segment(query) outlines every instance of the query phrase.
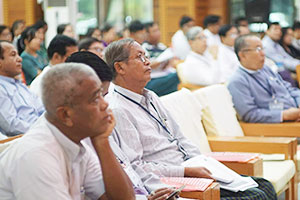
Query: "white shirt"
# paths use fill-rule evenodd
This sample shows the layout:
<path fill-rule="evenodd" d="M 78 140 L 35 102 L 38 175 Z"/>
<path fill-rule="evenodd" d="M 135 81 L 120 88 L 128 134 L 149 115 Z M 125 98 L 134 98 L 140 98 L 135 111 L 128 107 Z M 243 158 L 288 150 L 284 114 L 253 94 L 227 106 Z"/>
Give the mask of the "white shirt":
<path fill-rule="evenodd" d="M 234 48 L 223 44 L 222 42 L 219 46 L 218 51 L 218 57 L 217 55 L 218 63 L 220 64 L 222 72 L 222 79 L 224 82 L 228 80 L 238 68 L 239 66 L 239 62 L 237 57 L 234 51 Z"/>
<path fill-rule="evenodd" d="M 13 144 L 0 154 L 0 194 L 1 200 L 28 200 L 35 199 L 52 200 L 56 199 L 63 200 L 81 200 L 86 196 L 93 200 L 98 198 L 104 194 L 105 190 L 98 158 L 86 144 L 76 144 L 68 138 L 53 125 L 47 121 L 43 115 L 24 136 Z"/>
<path fill-rule="evenodd" d="M 207 29 L 206 28 L 203 32 L 207 39 L 207 44 L 208 46 L 217 45 L 221 44 L 221 40 L 219 35 L 218 34 L 214 34 L 210 31 Z"/>
<path fill-rule="evenodd" d="M 300 39 L 296 40 L 298 39 L 293 38 L 292 43 L 293 47 L 294 47 L 299 50 L 300 50 Z"/>
<path fill-rule="evenodd" d="M 172 40 L 172 48 L 175 56 L 183 60 L 185 59 L 190 50 L 190 46 L 186 37 L 182 30 L 179 30 L 173 35 Z"/>
<path fill-rule="evenodd" d="M 47 71 L 51 69 L 51 66 L 47 65 L 49 66 L 46 66 L 40 74 L 31 82 L 30 87 L 31 92 L 33 92 L 33 93 L 41 98 L 42 96 L 42 89 L 41 91 L 42 83 L 42 79 L 46 73 Z"/>
<path fill-rule="evenodd" d="M 204 53 L 204 55 L 201 55 L 192 51 L 188 54 L 188 55 L 185 61 L 181 64 L 180 65 L 180 70 L 183 81 L 184 80 L 189 83 L 195 84 L 198 85 L 210 85 L 223 82 L 221 75 L 222 72 L 217 61 L 213 59 L 211 55 L 207 52 Z"/>

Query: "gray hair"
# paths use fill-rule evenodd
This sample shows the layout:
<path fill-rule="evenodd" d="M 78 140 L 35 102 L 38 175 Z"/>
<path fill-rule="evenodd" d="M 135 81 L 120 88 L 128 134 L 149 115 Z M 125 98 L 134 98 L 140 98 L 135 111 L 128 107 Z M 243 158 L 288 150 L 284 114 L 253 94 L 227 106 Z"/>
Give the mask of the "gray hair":
<path fill-rule="evenodd" d="M 134 40 L 130 38 L 125 38 L 127 39 L 124 39 L 112 42 L 105 50 L 105 60 L 108 66 L 112 69 L 113 73 L 113 80 L 116 76 L 116 71 L 114 66 L 116 62 L 127 61 L 130 55 L 130 46 L 135 42 Z"/>
<path fill-rule="evenodd" d="M 92 76 L 98 77 L 92 68 L 85 64 L 77 63 L 63 63 L 54 66 L 46 73 L 42 80 L 42 100 L 47 112 L 51 117 L 55 117 L 55 113 L 57 108 L 64 105 L 73 106 L 76 104 L 75 98 L 77 94 L 76 92 L 78 88 L 83 82 L 87 77 Z"/>
<path fill-rule="evenodd" d="M 199 26 L 195 26 L 191 28 L 187 31 L 186 36 L 189 41 L 191 40 L 195 40 L 196 36 L 203 31 L 203 28 Z"/>
<path fill-rule="evenodd" d="M 256 35 L 250 34 L 245 34 L 247 35 L 242 35 L 237 38 L 236 39 L 234 45 L 234 50 L 238 58 L 239 61 L 240 59 L 240 58 L 238 54 L 241 50 L 245 49 L 249 45 L 246 40 L 249 38 L 253 37 L 257 37 L 258 38 Z"/>

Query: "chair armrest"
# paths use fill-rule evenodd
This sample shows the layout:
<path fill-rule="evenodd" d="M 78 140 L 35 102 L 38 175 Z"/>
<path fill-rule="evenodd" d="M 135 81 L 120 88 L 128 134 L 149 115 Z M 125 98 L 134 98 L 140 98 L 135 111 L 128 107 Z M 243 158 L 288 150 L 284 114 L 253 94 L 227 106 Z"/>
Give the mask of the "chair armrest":
<path fill-rule="evenodd" d="M 250 123 L 240 122 L 240 125 L 243 130 L 245 136 L 260 136 L 287 137 L 300 137 L 300 123 L 298 122 L 287 122 L 275 124 L 252 123 Z"/>
<path fill-rule="evenodd" d="M 23 136 L 23 134 L 19 134 L 21 135 L 18 135 L 11 137 L 6 138 L 8 139 L 0 140 L 0 144 L 3 143 L 5 143 L 13 140 L 19 138 Z"/>
<path fill-rule="evenodd" d="M 253 152 L 269 154 L 279 153 L 285 155 L 285 159 L 289 159 L 294 160 L 296 159 L 297 147 L 297 142 L 296 138 L 280 137 L 253 137 L 249 136 L 237 137 L 228 137 L 210 136 L 208 140 L 212 151 L 218 151 L 241 152 Z"/>
<path fill-rule="evenodd" d="M 300 65 L 297 65 L 296 68 L 296 77 L 298 78 L 296 78 L 299 85 L 300 85 Z"/>
<path fill-rule="evenodd" d="M 218 183 L 215 182 L 211 184 L 206 190 L 202 192 L 198 191 L 190 192 L 181 192 L 180 196 L 184 198 L 198 199 L 203 200 L 220 200 L 220 187 Z"/>
<path fill-rule="evenodd" d="M 180 82 L 178 85 L 178 90 L 183 89 L 181 88 L 186 88 L 190 90 L 194 90 L 199 89 L 205 87 L 204 85 L 197 85 L 189 83 Z"/>

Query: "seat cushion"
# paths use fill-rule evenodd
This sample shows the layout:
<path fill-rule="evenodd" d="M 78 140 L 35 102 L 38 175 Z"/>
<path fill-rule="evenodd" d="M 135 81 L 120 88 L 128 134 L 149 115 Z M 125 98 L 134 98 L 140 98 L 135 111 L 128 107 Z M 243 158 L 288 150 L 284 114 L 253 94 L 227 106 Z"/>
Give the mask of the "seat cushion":
<path fill-rule="evenodd" d="M 264 161 L 263 164 L 263 178 L 264 178 L 272 183 L 277 194 L 278 193 L 282 191 L 282 190 L 285 186 L 290 180 L 294 175 L 296 171 L 295 168 L 294 162 L 290 160 L 286 160 L 284 161 Z"/>
<path fill-rule="evenodd" d="M 201 153 L 211 152 L 207 138 L 207 137 L 201 122 L 202 108 L 197 99 L 193 96 L 192 92 L 184 88 L 179 91 L 169 94 L 160 98 L 160 99 L 164 105 L 168 110 L 174 118 L 178 124 L 183 134 L 196 145 L 199 149 Z"/>
<path fill-rule="evenodd" d="M 209 136 L 242 136 L 244 135 L 236 116 L 236 112 L 233 106 L 232 98 L 226 86 L 221 84 L 213 85 L 199 89 L 193 92 L 196 97 L 200 103 L 203 107 L 202 121 L 205 128 L 206 132 Z"/>

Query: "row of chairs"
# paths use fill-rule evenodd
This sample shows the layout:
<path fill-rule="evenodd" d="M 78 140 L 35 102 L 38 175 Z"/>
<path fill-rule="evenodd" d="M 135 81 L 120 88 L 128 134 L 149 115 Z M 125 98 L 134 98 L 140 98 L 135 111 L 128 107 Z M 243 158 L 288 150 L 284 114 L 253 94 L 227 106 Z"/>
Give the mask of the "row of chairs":
<path fill-rule="evenodd" d="M 278 196 L 285 191 L 285 199 L 297 199 L 298 187 L 297 176 L 299 169 L 297 171 L 297 142 L 296 138 L 289 138 L 285 137 L 285 131 L 282 130 L 280 137 L 265 137 L 263 129 L 257 129 L 257 127 L 267 127 L 272 125 L 254 124 L 254 128 L 250 128 L 257 134 L 248 135 L 243 126 L 237 119 L 230 94 L 225 85 L 219 84 L 201 88 L 192 92 L 190 90 L 184 89 L 162 97 L 161 100 L 178 123 L 185 136 L 193 141 L 199 148 L 202 153 L 214 151 L 250 152 L 269 154 L 282 154 L 282 156 L 278 155 L 274 160 L 263 160 L 263 172 L 262 177 L 270 181 L 273 185 Z M 296 124 L 299 128 L 299 123 L 292 123 L 292 125 Z M 278 126 L 286 126 L 284 123 Z M 269 136 L 273 134 L 265 134 Z"/>

